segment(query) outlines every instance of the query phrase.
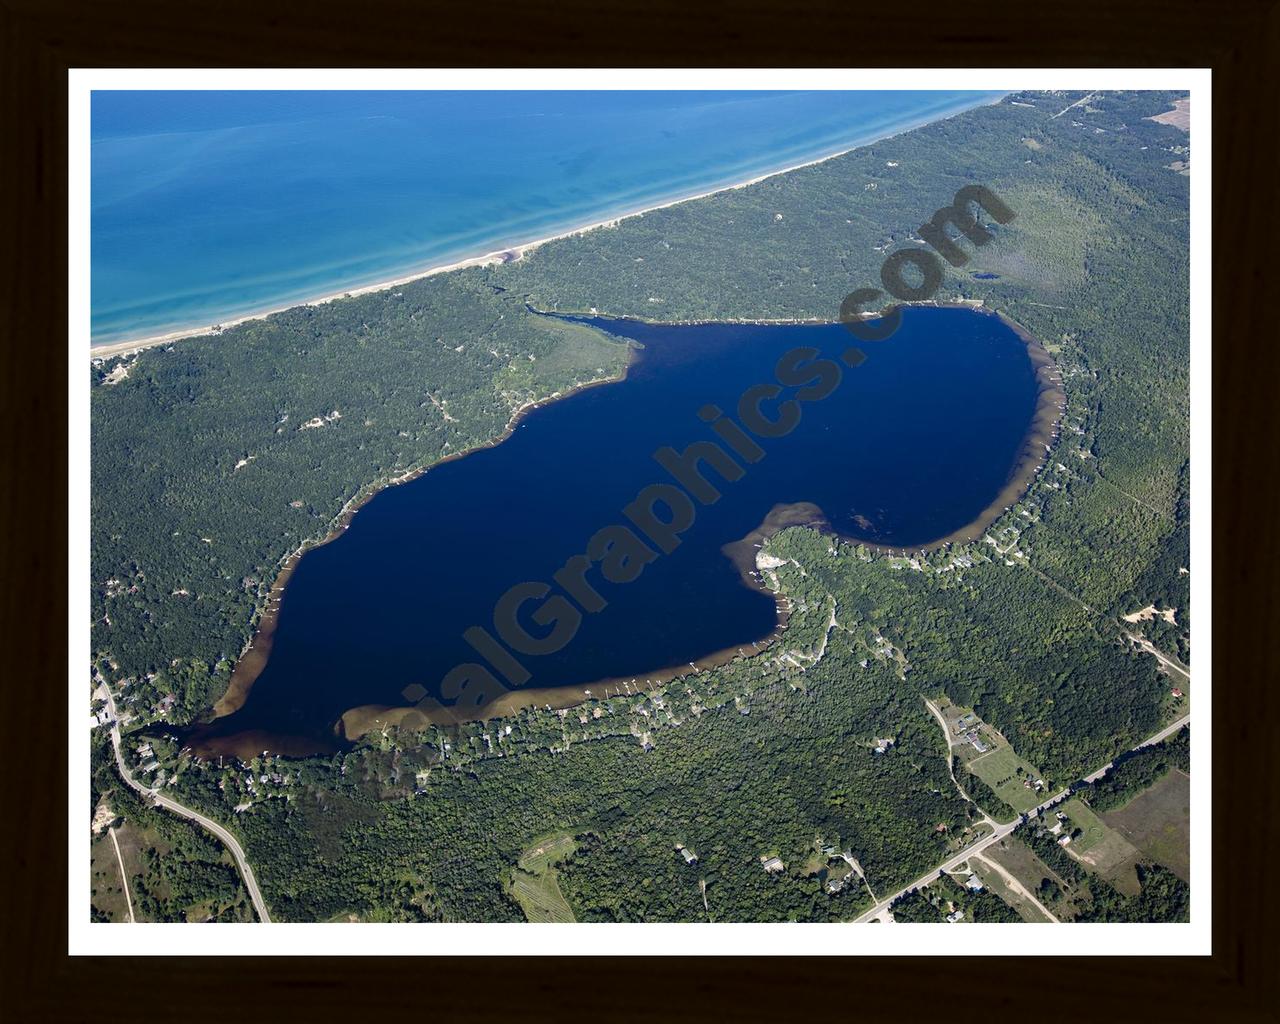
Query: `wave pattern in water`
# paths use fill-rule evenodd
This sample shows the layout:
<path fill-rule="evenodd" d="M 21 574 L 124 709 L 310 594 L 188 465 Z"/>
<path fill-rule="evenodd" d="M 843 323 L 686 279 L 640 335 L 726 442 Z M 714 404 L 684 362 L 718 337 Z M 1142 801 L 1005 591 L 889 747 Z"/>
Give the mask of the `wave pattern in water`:
<path fill-rule="evenodd" d="M 992 94 L 962 92 L 666 93 L 525 92 L 157 93 L 96 92 L 92 109 L 92 337 L 95 344 L 146 337 L 295 303 L 538 238 L 808 160 L 979 104 Z"/>

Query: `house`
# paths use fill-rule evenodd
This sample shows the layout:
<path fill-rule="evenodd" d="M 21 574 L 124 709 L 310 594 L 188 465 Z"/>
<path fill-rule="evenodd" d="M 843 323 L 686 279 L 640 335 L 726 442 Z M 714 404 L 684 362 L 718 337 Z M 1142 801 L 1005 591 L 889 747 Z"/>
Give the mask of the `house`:
<path fill-rule="evenodd" d="M 766 858 L 762 854 L 761 859 L 763 869 L 769 873 L 774 873 L 783 871 L 786 867 L 779 857 L 775 856 Z"/>
<path fill-rule="evenodd" d="M 1067 835 L 1062 835 L 1057 841 L 1058 845 L 1066 847 L 1072 841 L 1071 837 L 1068 833 Z"/>
<path fill-rule="evenodd" d="M 947 915 L 946 920 L 947 923 L 957 923 L 963 920 L 964 916 L 964 912 L 961 910 L 957 910 Z"/>
<path fill-rule="evenodd" d="M 697 863 L 698 858 L 693 852 L 686 848 L 682 848 L 680 851 L 684 859 L 687 864 L 693 864 Z"/>
<path fill-rule="evenodd" d="M 974 893 L 981 892 L 984 888 L 983 884 L 976 874 L 971 873 L 966 879 L 964 883 L 965 888 Z"/>
<path fill-rule="evenodd" d="M 1050 834 L 1054 835 L 1058 835 L 1062 832 L 1063 826 L 1062 821 L 1057 821 L 1049 830 Z"/>
<path fill-rule="evenodd" d="M 969 734 L 969 741 L 973 748 L 980 754 L 988 751 L 989 747 L 978 737 L 976 733 Z"/>
<path fill-rule="evenodd" d="M 1178 688 L 1173 688 L 1171 691 L 1172 696 L 1176 699 L 1180 699 L 1184 696 L 1183 692 Z"/>

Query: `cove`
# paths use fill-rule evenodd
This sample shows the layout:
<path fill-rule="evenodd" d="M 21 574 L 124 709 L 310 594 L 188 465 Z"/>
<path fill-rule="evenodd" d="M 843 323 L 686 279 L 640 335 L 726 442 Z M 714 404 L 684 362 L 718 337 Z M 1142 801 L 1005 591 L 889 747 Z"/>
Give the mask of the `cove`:
<path fill-rule="evenodd" d="M 439 698 L 441 681 L 455 665 L 481 660 L 462 634 L 476 625 L 493 632 L 494 605 L 512 586 L 547 581 L 603 527 L 628 523 L 622 511 L 647 485 L 674 482 L 653 453 L 718 438 L 698 412 L 711 404 L 733 415 L 742 393 L 773 380 L 778 359 L 787 351 L 806 346 L 837 363 L 854 340 L 841 324 L 659 324 L 596 318 L 583 321 L 636 344 L 626 378 L 530 411 L 503 442 L 437 466 L 414 481 L 379 492 L 332 541 L 305 553 L 287 580 L 264 665 L 239 709 L 195 730 L 187 740 L 198 753 L 309 752 L 333 749 L 375 721 L 393 721 L 411 684 Z M 1019 495 L 1042 461 L 1062 396 L 1045 351 L 1016 326 L 991 313 L 964 308 L 904 307 L 901 328 L 886 342 L 859 343 L 866 356 L 827 397 L 804 405 L 800 423 L 783 438 L 756 438 L 766 454 L 732 482 L 703 467 L 722 498 L 696 507 L 696 517 L 670 554 L 660 554 L 630 583 L 608 583 L 596 572 L 589 577 L 608 607 L 584 617 L 573 639 L 556 654 L 518 657 L 531 678 L 491 706 L 468 710 L 465 718 L 497 713 L 531 700 L 563 706 L 608 681 L 657 678 L 767 640 L 780 624 L 777 603 L 750 576 L 756 543 L 778 526 L 801 521 L 868 545 L 909 550 L 972 537 Z"/>

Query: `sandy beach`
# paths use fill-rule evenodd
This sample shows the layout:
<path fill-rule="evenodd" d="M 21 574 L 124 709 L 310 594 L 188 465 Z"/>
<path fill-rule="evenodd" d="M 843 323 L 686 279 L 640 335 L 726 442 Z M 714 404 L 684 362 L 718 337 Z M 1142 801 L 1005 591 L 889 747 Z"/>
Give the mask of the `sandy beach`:
<path fill-rule="evenodd" d="M 489 266 L 520 259 L 539 247 L 554 241 L 617 225 L 623 221 L 688 202 L 749 187 L 765 180 L 838 158 L 863 147 L 887 140 L 929 124 L 947 120 L 966 111 L 957 111 L 944 117 L 927 118 L 885 134 L 861 140 L 836 151 L 784 167 L 762 173 L 745 180 L 666 200 L 643 208 L 572 228 L 541 238 L 505 246 L 484 254 L 419 269 L 388 280 L 346 289 L 307 300 L 289 303 L 218 321 L 215 325 L 205 325 L 177 330 L 162 334 L 90 347 L 90 359 L 100 359 L 129 354 L 189 338 L 215 335 L 243 323 L 268 317 L 300 306 L 318 306 L 342 299 L 396 288 L 432 276 L 472 267 Z M 992 104 L 1000 102 L 1003 96 L 987 101 Z"/>

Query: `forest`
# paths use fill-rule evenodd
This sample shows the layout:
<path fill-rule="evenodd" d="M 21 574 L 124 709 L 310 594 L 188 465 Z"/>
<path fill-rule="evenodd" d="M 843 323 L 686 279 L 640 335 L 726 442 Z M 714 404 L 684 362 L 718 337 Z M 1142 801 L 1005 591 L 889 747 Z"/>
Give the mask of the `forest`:
<path fill-rule="evenodd" d="M 745 659 L 693 680 L 629 700 L 613 698 L 564 713 L 526 708 L 491 754 L 481 737 L 496 730 L 480 723 L 299 764 L 301 782 L 285 794 L 264 794 L 235 821 L 274 913 L 288 920 L 318 920 L 349 912 L 375 918 L 394 905 L 411 920 L 503 920 L 521 916 L 501 884 L 531 839 L 551 830 L 577 836 L 577 849 L 558 869 L 560 886 L 581 920 L 836 920 L 855 916 L 871 903 L 864 889 L 849 886 L 833 896 L 804 866 L 819 846 L 847 851 L 860 862 L 873 889 L 904 884 L 954 849 L 977 812 L 955 794 L 938 751 L 942 740 L 918 696 L 884 663 L 852 675 L 825 659 L 791 678 L 761 681 Z M 188 765 L 176 786 L 183 799 L 223 817 L 245 797 L 213 766 Z M 762 855 L 779 856 L 787 868 L 771 875 L 760 867 Z M 686 865 L 675 844 L 697 851 L 697 865 Z M 890 750 L 876 754 L 875 736 L 894 736 Z"/>
<path fill-rule="evenodd" d="M 121 887 L 120 865 L 115 851 L 116 843 L 129 852 L 126 860 L 134 917 L 140 922 L 177 922 L 198 921 L 239 922 L 255 920 L 253 909 L 232 859 L 219 842 L 195 824 L 147 804 L 119 778 L 106 734 L 97 734 L 92 747 L 91 803 L 95 810 L 101 804 L 110 809 L 114 827 L 137 838 L 137 845 L 103 836 L 94 842 L 103 845 L 107 869 L 93 879 L 91 914 L 95 920 L 116 920 L 101 906 L 110 902 L 107 896 Z"/>
<path fill-rule="evenodd" d="M 390 481 L 501 436 L 518 408 L 593 380 L 615 377 L 626 367 L 626 346 L 588 326 L 529 315 L 522 303 L 469 272 L 423 280 L 396 290 L 295 310 L 123 360 L 129 376 L 107 385 L 108 364 L 92 367 L 92 463 L 93 669 L 123 691 L 122 701 L 137 717 L 160 713 L 176 724 L 198 719 L 224 691 L 235 661 L 249 640 L 285 558 L 328 535 L 340 514 Z"/>
<path fill-rule="evenodd" d="M 127 359 L 128 377 L 106 383 L 118 360 L 92 368 L 94 666 L 146 721 L 160 697 L 174 694 L 173 721 L 205 714 L 249 636 L 282 558 L 326 533 L 350 502 L 408 471 L 499 436 L 520 404 L 623 371 L 626 349 L 594 331 L 554 327 L 525 308 L 669 319 L 836 318 L 845 293 L 875 281 L 887 249 L 916 243 L 916 229 L 965 183 L 990 186 L 1018 215 L 962 268 L 949 268 L 940 299 L 979 299 L 1021 324 L 1053 354 L 1067 388 L 1060 435 L 1027 493 L 977 541 L 922 553 L 888 554 L 798 528 L 771 538 L 776 583 L 794 607 L 777 647 L 639 695 L 566 710 L 526 709 L 510 719 L 371 735 L 345 754 L 290 762 L 291 786 L 246 788 L 260 764 L 216 766 L 178 757 L 175 793 L 240 834 L 273 913 L 283 920 L 521 920 L 505 883 L 528 841 L 555 829 L 575 836 L 575 849 L 557 868 L 559 885 L 578 920 L 843 920 L 872 904 L 864 886 L 828 893 L 812 869 L 816 850 L 848 851 L 877 893 L 911 882 L 956 849 L 979 814 L 948 777 L 945 740 L 922 700 L 939 693 L 976 710 L 1056 787 L 1069 784 L 1178 717 L 1167 675 L 1125 635 L 1132 632 L 1190 664 L 1188 178 L 1165 167 L 1186 133 L 1146 119 L 1171 107 L 1172 94 L 1021 94 L 786 175 L 549 244 L 518 261 L 288 313 Z M 1139 897 L 1090 882 L 1094 920 L 1180 920 L 1188 908 L 1186 885 L 1159 866 L 1142 865 Z M 973 775 L 960 776 L 965 792 L 1002 821 L 1011 815 Z M 1119 618 L 1151 605 L 1176 613 L 1128 626 Z M 1114 776 L 1144 771 L 1136 754 Z M 675 844 L 698 851 L 688 865 Z"/>
<path fill-rule="evenodd" d="M 1029 822 L 1014 833 L 1057 875 L 1070 887 L 1076 900 L 1074 921 L 1084 923 L 1184 922 L 1190 919 L 1190 887 L 1172 872 L 1157 863 L 1140 862 L 1135 867 L 1139 890 L 1136 895 L 1125 894 L 1099 874 L 1088 872 L 1061 847 L 1053 836 L 1035 822 Z"/>
<path fill-rule="evenodd" d="M 1122 806 L 1139 793 L 1148 788 L 1175 768 L 1190 774 L 1190 728 L 1186 727 L 1165 741 L 1141 749 L 1122 759 L 1103 777 L 1081 788 L 1078 792 L 1095 811 L 1102 812 Z"/>

